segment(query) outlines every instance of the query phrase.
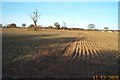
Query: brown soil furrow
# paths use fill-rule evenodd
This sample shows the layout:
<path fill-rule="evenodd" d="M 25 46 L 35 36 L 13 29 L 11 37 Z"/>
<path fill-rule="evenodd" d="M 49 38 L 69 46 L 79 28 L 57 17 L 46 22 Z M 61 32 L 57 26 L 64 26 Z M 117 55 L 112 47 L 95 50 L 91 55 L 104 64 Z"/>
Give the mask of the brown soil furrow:
<path fill-rule="evenodd" d="M 95 57 L 97 57 L 97 53 L 95 49 L 92 50 Z"/>
<path fill-rule="evenodd" d="M 79 48 L 78 54 L 79 52 L 78 58 L 81 59 L 82 57 L 82 50 L 81 41 L 79 41 L 79 45 L 80 43 Z"/>
<path fill-rule="evenodd" d="M 86 55 L 85 59 L 88 64 L 90 60 L 91 57 L 92 59 L 92 55 L 89 49 L 90 49 L 88 45 L 86 45 L 85 48 L 85 55 L 86 53 L 85 57 Z"/>
<path fill-rule="evenodd" d="M 85 54 L 85 58 L 87 58 L 87 53 L 86 46 L 82 46 L 85 48 L 83 48 L 85 52 L 84 56 Z"/>
<path fill-rule="evenodd" d="M 108 64 L 108 61 L 112 61 L 111 60 L 108 56 L 107 52 L 102 52 L 102 50 L 99 50 L 101 53 L 102 54 L 100 60 L 99 58 L 100 62 L 101 63 Z"/>
<path fill-rule="evenodd" d="M 88 47 L 91 43 L 88 39 L 87 41 Z"/>
<path fill-rule="evenodd" d="M 115 53 L 112 53 L 116 59 L 117 58 L 120 56 L 117 50 Z"/>
<path fill-rule="evenodd" d="M 82 61 L 83 57 L 83 49 L 80 49 L 80 54 L 81 52 L 80 58 Z"/>
<path fill-rule="evenodd" d="M 91 42 L 91 47 L 92 49 L 96 49 L 96 46 L 98 46 L 93 43 L 95 42 Z"/>
<path fill-rule="evenodd" d="M 85 45 L 84 44 L 84 41 L 82 39 L 81 43 L 82 41 L 82 45 L 81 46 Z"/>
<path fill-rule="evenodd" d="M 99 60 L 102 56 L 101 52 L 97 49 L 95 51 L 98 58 Z"/>
<path fill-rule="evenodd" d="M 92 43 L 91 41 L 88 41 L 89 45 L 90 47 Z"/>
<path fill-rule="evenodd" d="M 94 49 L 90 49 L 91 54 L 91 58 L 90 61 L 93 62 L 95 61 L 93 60 L 97 57 L 95 57 L 95 54 L 93 50 Z"/>
<path fill-rule="evenodd" d="M 91 49 L 93 57 L 93 59 L 97 59 L 96 53 L 95 53 L 94 49 Z"/>
<path fill-rule="evenodd" d="M 77 43 L 79 43 L 79 48 L 81 46 L 82 42 L 82 40 L 81 40 Z"/>
<path fill-rule="evenodd" d="M 112 57 L 110 53 L 108 52 L 110 51 L 108 51 L 104 53 L 107 59 L 111 59 Z"/>
<path fill-rule="evenodd" d="M 102 51 L 101 47 L 99 50 L 99 51 L 101 54 L 101 59 L 106 57 L 106 53 Z"/>
<path fill-rule="evenodd" d="M 85 50 L 83 45 L 82 47 L 83 54 L 83 58 L 85 61 L 86 55 Z"/>
<path fill-rule="evenodd" d="M 76 53 L 76 51 L 77 45 L 76 48 L 74 50 L 74 52 L 73 52 L 71 57 L 69 56 L 70 57 L 68 61 L 66 62 L 71 63 L 72 60 Z"/>
<path fill-rule="evenodd" d="M 71 43 L 67 46 L 66 46 L 62 52 L 63 53 L 59 55 L 61 56 L 64 55 L 66 51 L 67 51 L 71 44 Z"/>
<path fill-rule="evenodd" d="M 79 55 L 79 48 L 76 48 L 76 52 L 71 61 L 72 64 L 74 62 L 78 59 Z M 77 47 L 78 47 L 78 46 L 77 45 Z"/>
<path fill-rule="evenodd" d="M 76 48 L 76 42 L 73 42 L 68 48 L 65 52 L 66 53 L 62 56 L 69 56 L 73 53 L 75 48 Z"/>
<path fill-rule="evenodd" d="M 94 59 L 95 62 L 99 63 L 100 56 L 97 50 L 93 49 Z"/>
<path fill-rule="evenodd" d="M 86 41 L 84 39 L 83 43 L 85 47 L 86 45 Z"/>
<path fill-rule="evenodd" d="M 103 56 L 101 52 L 97 49 L 95 50 L 96 52 L 96 54 L 98 62 L 99 64 L 101 61 L 102 58 L 103 60 Z"/>
<path fill-rule="evenodd" d="M 84 58 L 84 62 L 87 63 L 88 58 L 86 57 L 88 57 L 86 49 L 85 48 L 85 52 L 84 56 L 85 54 Z"/>
<path fill-rule="evenodd" d="M 113 55 L 113 51 L 108 51 L 108 53 L 107 53 L 110 60 L 113 60 L 118 58 L 119 57 L 114 54 Z"/>
<path fill-rule="evenodd" d="M 72 46 L 69 47 L 65 50 L 63 52 L 61 56 L 68 56 L 70 54 L 67 54 L 71 52 L 71 48 L 70 50 L 71 47 Z"/>
<path fill-rule="evenodd" d="M 104 58 L 105 56 L 105 54 L 103 53 L 101 48 L 99 48 L 99 53 L 100 53 L 102 57 L 100 58 Z"/>
<path fill-rule="evenodd" d="M 92 53 L 90 49 L 88 49 L 89 55 L 89 59 L 92 59 Z"/>
<path fill-rule="evenodd" d="M 69 60 L 71 55 L 73 54 L 76 47 L 76 42 L 71 43 L 70 45 L 64 52 L 61 56 L 61 57 L 57 59 L 59 59 L 64 61 L 68 63 L 68 59 Z"/>
<path fill-rule="evenodd" d="M 74 58 L 74 57 L 76 54 L 76 52 L 78 48 L 78 41 L 74 41 L 76 42 L 71 46 L 75 47 L 70 51 L 72 52 L 67 54 L 70 54 L 67 59 L 66 58 L 67 63 L 71 63 L 71 62 Z"/>

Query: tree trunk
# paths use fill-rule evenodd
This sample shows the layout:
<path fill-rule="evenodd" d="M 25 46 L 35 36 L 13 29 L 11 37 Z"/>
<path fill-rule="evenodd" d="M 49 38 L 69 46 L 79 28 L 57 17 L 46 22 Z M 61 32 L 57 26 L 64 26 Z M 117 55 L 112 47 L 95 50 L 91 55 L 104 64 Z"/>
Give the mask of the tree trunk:
<path fill-rule="evenodd" d="M 34 30 L 37 31 L 37 26 L 36 22 L 34 22 L 35 26 L 34 25 Z"/>

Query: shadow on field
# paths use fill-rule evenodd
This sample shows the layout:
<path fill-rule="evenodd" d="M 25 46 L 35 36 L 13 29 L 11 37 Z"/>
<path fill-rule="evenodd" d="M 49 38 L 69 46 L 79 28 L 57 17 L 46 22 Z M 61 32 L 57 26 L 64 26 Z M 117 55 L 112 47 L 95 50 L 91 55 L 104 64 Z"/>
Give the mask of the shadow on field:
<path fill-rule="evenodd" d="M 3 40 L 7 40 L 7 41 L 11 40 L 15 40 L 14 39 L 19 41 L 22 40 L 31 40 L 38 39 L 39 37 L 39 39 L 43 37 L 50 37 L 59 36 L 59 34 L 50 34 L 52 35 L 44 34 L 38 34 L 34 35 L 36 34 L 30 35 L 21 35 L 7 34 L 3 34 L 2 36 Z"/>
<path fill-rule="evenodd" d="M 19 46 L 17 47 L 24 46 L 29 46 L 27 47 L 32 46 L 37 46 L 35 45 L 46 46 L 46 48 L 48 44 L 57 44 L 55 43 L 62 44 L 72 42 L 78 39 L 74 38 L 75 37 L 52 37 L 53 36 L 57 36 L 60 34 L 50 35 L 18 35 L 18 36 L 6 34 L 2 36 L 2 40 L 3 50 L 7 48 L 5 47 L 15 46 L 13 47 L 17 46 L 15 47 Z M 50 37 L 52 38 L 42 38 L 44 37 Z"/>
<path fill-rule="evenodd" d="M 53 38 L 44 38 L 46 39 L 39 38 L 41 39 L 27 40 L 22 41 L 19 39 L 23 38 L 27 38 L 27 39 L 31 38 L 31 36 L 14 36 L 14 38 L 9 36 L 5 37 L 3 35 L 3 48 L 2 46 L 3 51 L 2 55 L 3 59 L 3 72 L 2 76 L 6 78 L 13 78 L 11 77 L 18 78 L 60 78 L 92 78 L 92 76 L 97 75 L 118 75 L 118 66 L 116 66 L 117 64 L 118 58 L 117 60 L 116 56 L 117 55 L 113 56 L 115 52 L 116 55 L 116 51 L 112 51 L 112 53 L 108 53 L 111 51 L 102 51 L 102 54 L 95 53 L 91 55 L 95 57 L 93 57 L 89 59 L 86 59 L 91 56 L 89 56 L 82 58 L 81 57 L 77 55 L 76 57 L 72 54 L 67 56 L 61 55 L 60 55 L 64 49 L 68 44 L 69 43 L 71 43 L 77 40 L 76 38 L 65 37 Z M 32 39 L 33 38 L 37 36 L 39 35 L 32 36 Z M 10 42 L 9 40 L 7 41 L 6 39 L 10 39 Z M 59 55 L 54 55 L 54 54 L 58 54 Z M 14 40 L 17 39 L 18 41 Z M 115 63 L 117 63 L 116 64 L 112 64 Z M 45 52 L 46 54 L 43 53 Z M 98 55 L 93 55 L 96 54 Z M 108 64 L 111 63 L 110 65 Z M 97 61 L 98 59 L 98 63 Z"/>
<path fill-rule="evenodd" d="M 5 76 L 13 71 L 11 71 L 12 68 L 16 69 L 17 68 L 13 68 L 17 65 L 18 68 L 19 62 L 20 64 L 23 60 L 24 62 L 24 57 L 26 56 L 33 55 L 37 55 L 38 53 L 38 57 L 39 56 L 46 54 L 50 54 L 52 51 L 56 51 L 60 49 L 59 48 L 60 45 L 65 44 L 65 46 L 63 45 L 65 47 L 67 43 L 68 43 L 72 42 L 76 40 L 76 38 L 65 37 L 51 38 L 42 38 L 40 37 L 52 36 L 58 36 L 56 35 L 17 35 L 19 36 L 11 35 L 3 35 L 2 38 L 2 62 L 3 76 Z M 40 38 L 37 38 L 35 37 L 39 37 Z"/>
<path fill-rule="evenodd" d="M 44 56 L 39 56 L 39 58 L 32 60 L 21 62 L 15 66 L 10 69 L 9 69 L 5 74 L 3 70 L 3 77 L 7 77 L 10 78 L 14 77 L 27 78 L 93 78 L 91 77 L 96 75 L 103 76 L 113 75 L 117 76 L 118 74 L 118 66 L 113 65 L 109 65 L 100 63 L 101 64 L 97 63 L 91 63 L 87 62 L 87 64 L 85 60 L 76 59 L 76 62 L 70 63 L 69 63 L 65 60 L 69 58 L 72 56 L 63 56 L 62 59 L 59 59 L 60 56 L 57 56 L 48 55 Z"/>

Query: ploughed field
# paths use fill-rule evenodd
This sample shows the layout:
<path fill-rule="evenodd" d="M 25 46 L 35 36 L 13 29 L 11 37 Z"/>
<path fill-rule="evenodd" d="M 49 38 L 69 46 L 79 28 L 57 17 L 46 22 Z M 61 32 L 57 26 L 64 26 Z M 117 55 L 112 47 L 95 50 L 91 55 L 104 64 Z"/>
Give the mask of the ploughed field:
<path fill-rule="evenodd" d="M 104 76 L 113 75 L 118 75 L 118 66 L 119 68 L 118 61 L 119 55 L 120 55 L 118 51 L 118 33 L 114 32 L 110 33 L 110 32 L 90 31 L 60 30 L 55 30 L 45 29 L 38 31 L 29 31 L 25 29 L 2 29 L 2 56 L 3 64 L 2 62 L 3 70 L 3 77 L 11 77 L 9 78 L 15 77 L 22 78 L 20 77 L 29 78 L 49 78 L 53 77 L 58 78 L 91 78 L 96 75 Z"/>

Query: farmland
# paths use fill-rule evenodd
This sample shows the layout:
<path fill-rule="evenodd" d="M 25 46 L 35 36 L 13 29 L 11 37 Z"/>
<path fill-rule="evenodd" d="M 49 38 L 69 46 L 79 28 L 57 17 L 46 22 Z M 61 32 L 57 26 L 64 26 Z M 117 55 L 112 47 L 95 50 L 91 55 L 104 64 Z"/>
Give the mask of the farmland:
<path fill-rule="evenodd" d="M 89 77 L 89 78 L 95 75 L 118 75 L 118 59 L 119 55 L 118 50 L 118 33 L 116 32 L 109 33 L 111 32 L 91 31 L 71 30 L 59 30 L 47 29 L 43 29 L 39 31 L 32 31 L 24 29 L 8 28 L 4 29 L 2 29 L 2 56 L 3 64 L 2 62 L 3 70 L 3 77 L 7 77 L 22 78 L 22 77 L 27 78 L 48 78 L 52 77 L 59 78 L 82 78 Z"/>

